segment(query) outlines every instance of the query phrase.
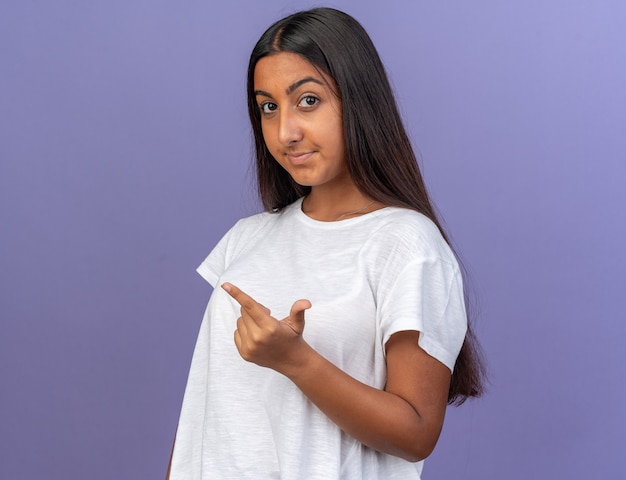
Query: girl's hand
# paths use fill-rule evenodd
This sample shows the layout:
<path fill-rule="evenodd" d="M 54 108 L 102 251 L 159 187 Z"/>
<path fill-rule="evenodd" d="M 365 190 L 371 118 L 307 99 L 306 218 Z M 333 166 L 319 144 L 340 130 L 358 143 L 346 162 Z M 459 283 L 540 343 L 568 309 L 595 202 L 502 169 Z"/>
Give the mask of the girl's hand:
<path fill-rule="evenodd" d="M 286 376 L 323 412 L 343 430 L 366 445 L 378 450 L 413 462 L 424 459 L 434 448 L 442 428 L 451 376 L 450 370 L 443 364 L 425 352 L 418 343 L 420 333 L 416 331 L 400 331 L 391 336 L 386 345 L 387 382 L 383 391 L 357 380 L 338 368 L 314 350 L 302 337 L 304 326 L 304 311 L 312 306 L 308 300 L 298 300 L 293 304 L 289 316 L 280 321 L 272 317 L 269 310 L 233 285 L 225 282 L 222 286 L 241 306 L 241 316 L 238 320 L 235 341 L 238 351 L 244 359 L 272 369 Z"/>
<path fill-rule="evenodd" d="M 311 303 L 307 300 L 299 300 L 294 303 L 288 316 L 282 320 L 278 320 L 270 315 L 270 310 L 230 283 L 223 283 L 222 288 L 241 305 L 241 316 L 237 320 L 237 328 L 234 334 L 235 343 L 239 353 L 244 360 L 266 367 L 271 368 L 281 373 L 286 374 L 290 367 L 295 367 L 304 360 L 304 355 L 307 345 L 302 337 L 305 321 L 303 312 L 311 307 Z"/>

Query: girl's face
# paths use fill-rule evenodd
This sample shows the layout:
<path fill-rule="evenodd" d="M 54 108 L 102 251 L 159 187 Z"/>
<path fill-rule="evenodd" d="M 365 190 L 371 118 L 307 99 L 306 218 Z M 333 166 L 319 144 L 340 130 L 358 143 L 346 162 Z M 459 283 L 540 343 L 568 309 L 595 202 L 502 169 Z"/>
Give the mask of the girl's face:
<path fill-rule="evenodd" d="M 298 184 L 313 187 L 341 187 L 351 180 L 347 169 L 342 121 L 341 102 L 333 90 L 334 82 L 328 77 L 322 74 L 305 59 L 294 53 L 281 52 L 258 60 L 254 73 L 254 87 L 256 99 L 260 110 L 263 137 L 269 151 L 276 160 L 292 177 Z"/>

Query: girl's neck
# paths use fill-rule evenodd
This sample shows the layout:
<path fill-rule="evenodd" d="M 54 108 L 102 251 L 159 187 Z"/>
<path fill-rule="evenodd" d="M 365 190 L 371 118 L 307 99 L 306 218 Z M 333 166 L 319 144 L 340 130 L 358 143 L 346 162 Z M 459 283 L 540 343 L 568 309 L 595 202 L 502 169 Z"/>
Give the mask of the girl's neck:
<path fill-rule="evenodd" d="M 365 214 L 385 206 L 364 195 L 353 185 L 339 191 L 322 191 L 323 189 L 313 187 L 309 195 L 304 198 L 302 205 L 302 211 L 308 216 L 315 220 L 331 222 L 356 217 Z"/>

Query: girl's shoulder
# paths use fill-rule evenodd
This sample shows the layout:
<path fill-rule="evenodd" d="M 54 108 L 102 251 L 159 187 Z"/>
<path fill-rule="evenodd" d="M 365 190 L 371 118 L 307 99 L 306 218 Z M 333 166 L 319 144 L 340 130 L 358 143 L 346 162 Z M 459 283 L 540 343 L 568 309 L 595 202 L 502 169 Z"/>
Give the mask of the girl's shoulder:
<path fill-rule="evenodd" d="M 425 215 L 416 211 L 407 208 L 393 207 L 387 207 L 380 210 L 379 220 L 379 224 L 386 228 L 392 227 L 395 232 L 403 232 L 414 235 L 441 236 L 440 232 L 434 222 Z"/>
<path fill-rule="evenodd" d="M 269 212 L 261 212 L 239 219 L 233 226 L 231 230 L 242 234 L 246 232 L 253 232 L 261 228 L 268 223 L 271 222 L 274 215 Z"/>
<path fill-rule="evenodd" d="M 248 232 L 254 234 L 265 227 L 274 223 L 282 217 L 290 216 L 294 216 L 294 212 L 298 210 L 302 200 L 302 198 L 282 209 L 274 212 L 268 211 L 264 211 L 239 219 L 234 225 L 231 230 L 243 235 Z"/>
<path fill-rule="evenodd" d="M 409 209 L 396 207 L 388 207 L 381 210 L 376 219 L 376 225 L 371 234 L 371 240 L 382 250 L 401 252 L 424 259 L 429 258 L 435 258 L 456 264 L 455 256 L 436 224 L 424 214 Z"/>

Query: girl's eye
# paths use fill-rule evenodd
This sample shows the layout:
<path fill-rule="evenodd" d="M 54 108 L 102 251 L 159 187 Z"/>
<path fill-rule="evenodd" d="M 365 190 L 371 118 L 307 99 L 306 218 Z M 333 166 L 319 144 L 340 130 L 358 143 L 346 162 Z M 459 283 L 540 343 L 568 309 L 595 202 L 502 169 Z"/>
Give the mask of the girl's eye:
<path fill-rule="evenodd" d="M 260 105 L 260 109 L 262 113 L 266 115 L 272 113 L 277 109 L 277 105 L 275 103 L 271 102 L 265 102 Z"/>
<path fill-rule="evenodd" d="M 306 108 L 311 108 L 315 106 L 319 103 L 319 99 L 317 97 L 310 95 L 308 95 L 303 97 L 300 101 L 298 106 Z"/>

